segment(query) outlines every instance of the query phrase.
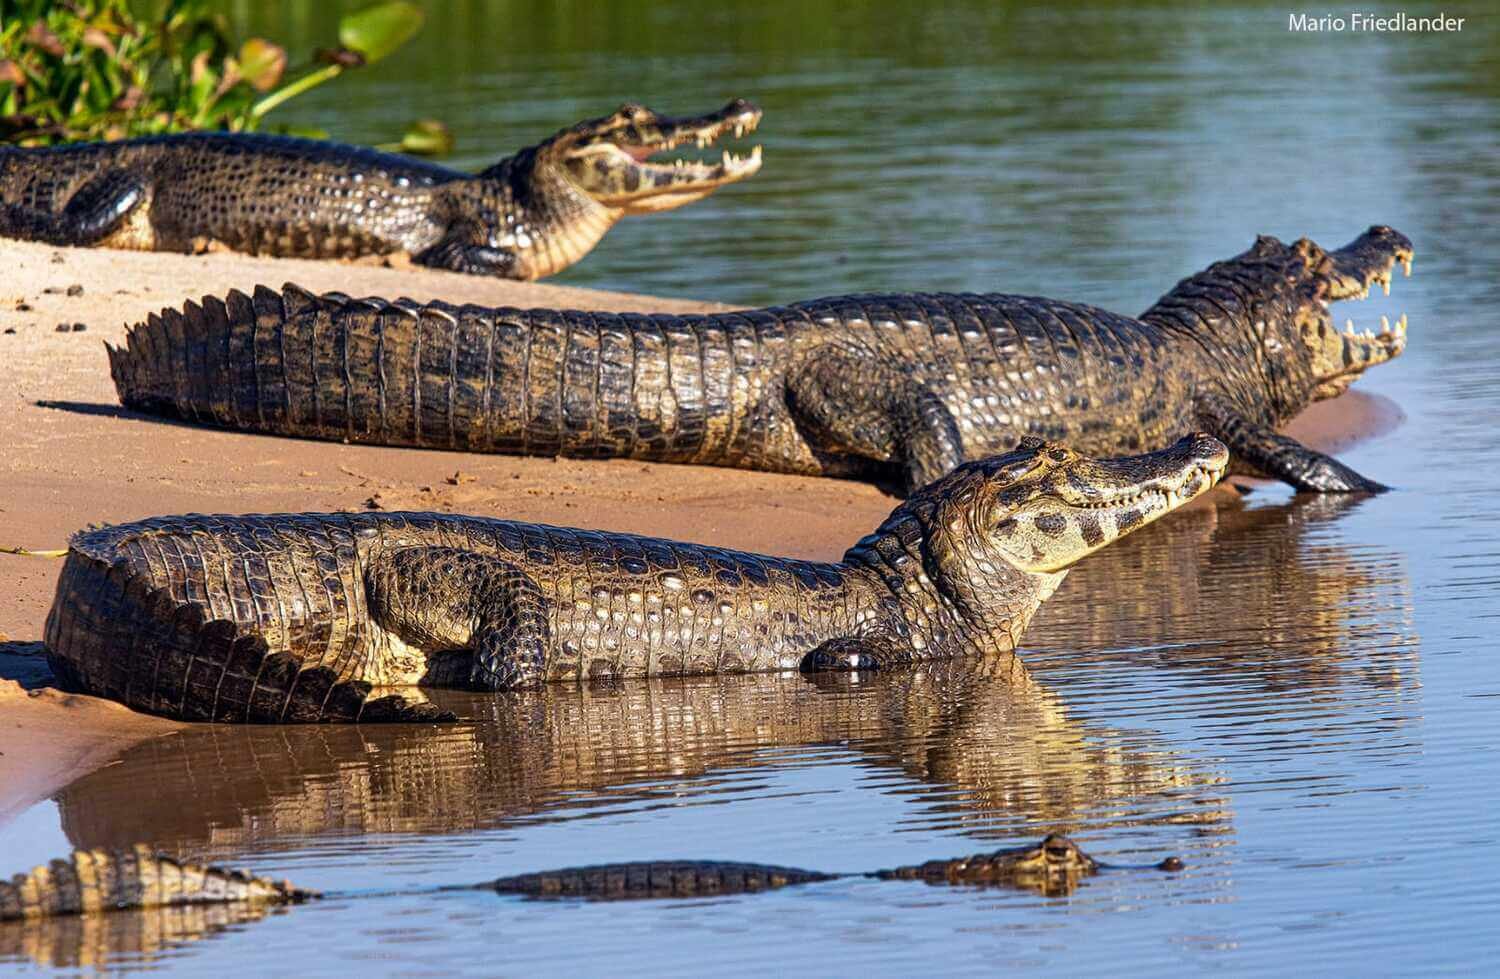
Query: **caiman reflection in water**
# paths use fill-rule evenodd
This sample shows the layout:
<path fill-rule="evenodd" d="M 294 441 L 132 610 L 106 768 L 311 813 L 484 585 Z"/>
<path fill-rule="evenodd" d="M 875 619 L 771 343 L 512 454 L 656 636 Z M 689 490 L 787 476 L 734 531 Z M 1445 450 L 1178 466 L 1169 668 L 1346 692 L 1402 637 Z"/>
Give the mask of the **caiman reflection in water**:
<path fill-rule="evenodd" d="M 999 661 L 954 661 L 860 677 L 763 674 L 654 681 L 485 695 L 437 690 L 443 705 L 472 720 L 445 726 L 206 726 L 137 746 L 113 764 L 76 781 L 57 796 L 64 829 L 75 847 L 118 849 L 144 841 L 162 852 L 193 860 L 237 860 L 245 849 L 303 845 L 308 837 L 381 833 L 451 833 L 562 819 L 663 797 L 681 803 L 745 785 L 729 775 L 805 761 L 824 746 L 917 783 L 913 802 L 929 825 L 960 827 L 971 837 L 1009 840 L 1051 831 L 1182 820 L 1179 810 L 1213 834 L 1228 817 L 1213 789 L 1217 777 L 1168 752 L 1121 746 L 1150 736 L 1079 725 L 1056 695 L 1031 679 L 1014 657 Z M 0 926 L 0 957 L 17 954 L 60 964 L 98 962 L 124 952 L 147 953 L 219 930 L 219 919 L 179 915 L 148 924 L 157 912 L 128 912 L 114 926 L 75 921 L 32 933 Z M 836 869 L 840 855 L 830 851 L 822 861 Z"/>
<path fill-rule="evenodd" d="M 179 906 L 144 910 L 40 918 L 31 920 L 0 922 L 0 964 L 25 959 L 39 966 L 54 968 L 107 968 L 124 956 L 152 957 L 159 952 L 288 910 L 281 906 L 241 903 Z"/>
<path fill-rule="evenodd" d="M 1369 689 L 1373 698 L 1396 697 L 1417 687 L 1419 640 L 1412 623 L 1410 585 L 1402 556 L 1394 549 L 1343 546 L 1336 524 L 1360 506 L 1362 498 L 1299 495 L 1283 505 L 1247 506 L 1238 502 L 1184 510 L 1145 534 L 1119 542 L 1079 566 L 1037 618 L 1027 637 L 1027 658 L 1054 683 L 1056 667 L 1097 672 L 1158 667 L 1244 688 L 1245 699 L 1278 691 L 1344 687 Z"/>
<path fill-rule="evenodd" d="M 1115 824 L 1120 801 L 1213 782 L 1188 761 L 1162 752 L 1119 748 L 1122 732 L 1086 728 L 1071 720 L 1060 700 L 1010 659 L 997 663 L 942 663 L 855 679 L 774 674 L 639 682 L 574 691 L 561 688 L 497 695 L 439 692 L 443 705 L 475 720 L 448 727 L 207 727 L 135 747 L 118 762 L 73 783 L 58 796 L 65 830 L 74 846 L 112 848 L 147 840 L 163 852 L 196 859 L 233 851 L 242 846 L 333 833 L 452 832 L 563 818 L 580 811 L 661 797 L 677 799 L 720 791 L 713 773 L 771 767 L 805 757 L 810 746 L 848 747 L 862 764 L 895 770 L 925 786 L 931 823 L 963 826 L 988 839 Z M 1200 818 L 1212 823 L 1223 815 L 1206 806 Z"/>

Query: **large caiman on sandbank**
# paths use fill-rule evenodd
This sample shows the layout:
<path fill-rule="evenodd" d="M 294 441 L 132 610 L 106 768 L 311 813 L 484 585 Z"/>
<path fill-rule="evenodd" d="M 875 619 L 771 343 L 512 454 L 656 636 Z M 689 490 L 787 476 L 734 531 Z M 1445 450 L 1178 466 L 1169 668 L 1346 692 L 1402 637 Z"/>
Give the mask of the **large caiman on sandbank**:
<path fill-rule="evenodd" d="M 192 252 L 215 246 L 258 255 L 316 258 L 404 255 L 425 266 L 526 280 L 552 275 L 582 258 L 622 216 L 675 209 L 758 172 L 761 161 L 759 146 L 743 159 L 727 152 L 716 162 L 649 159 L 689 142 L 705 147 L 730 132 L 740 136 L 756 127 L 762 112 L 746 100 L 735 100 L 717 112 L 693 118 L 668 118 L 638 104 L 627 104 L 611 115 L 578 123 L 473 175 L 407 157 L 324 141 L 256 134 L 198 133 L 34 149 L 0 147 L 0 235 L 68 245 Z"/>
<path fill-rule="evenodd" d="M 561 681 L 761 671 L 863 670 L 958 656 L 1010 656 L 1039 605 L 1057 588 L 1072 563 L 1207 491 L 1221 476 L 1229 460 L 1223 444 L 1195 434 L 1158 453 L 1092 461 L 1058 445 L 1029 438 L 1009 454 L 965 464 L 912 496 L 836 563 L 799 561 L 635 536 L 430 513 L 163 517 L 80 533 L 71 542 L 44 635 L 51 667 L 64 688 L 116 699 L 139 710 L 190 720 L 277 722 L 435 720 L 442 713 L 412 689 L 424 685 L 508 689 Z M 405 687 L 405 692 L 375 694 L 374 687 Z"/>
<path fill-rule="evenodd" d="M 262 289 L 166 311 L 130 331 L 127 347 L 109 353 L 116 386 L 127 407 L 235 429 L 364 443 L 577 457 L 616 457 L 893 481 L 909 492 L 968 460 L 1007 450 L 1022 436 L 1046 437 L 1099 457 L 1161 448 L 1189 431 L 1208 431 L 1229 445 L 1237 472 L 1271 476 L 1308 491 L 1376 491 L 1380 486 L 1276 430 L 1314 401 L 1337 396 L 1365 370 L 1403 352 L 1405 319 L 1377 334 L 1335 328 L 1328 305 L 1389 283 L 1394 263 L 1411 264 L 1412 243 L 1391 228 L 1376 227 L 1331 254 L 1305 238 L 1289 246 L 1265 236 L 1244 253 L 1184 280 L 1137 319 L 1055 300 L 1008 295 L 877 295 L 818 300 L 784 307 L 690 316 L 612 314 L 425 304 Z"/>

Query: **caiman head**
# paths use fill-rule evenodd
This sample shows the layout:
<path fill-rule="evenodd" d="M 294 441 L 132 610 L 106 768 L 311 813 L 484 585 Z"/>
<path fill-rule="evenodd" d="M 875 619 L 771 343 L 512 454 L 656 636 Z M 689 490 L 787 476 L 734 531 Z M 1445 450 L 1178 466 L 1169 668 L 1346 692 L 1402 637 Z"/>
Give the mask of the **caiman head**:
<path fill-rule="evenodd" d="M 1101 866 L 1069 838 L 1052 833 L 1038 844 L 1005 849 L 954 859 L 930 861 L 920 865 L 902 867 L 878 873 L 880 878 L 920 880 L 937 885 L 1008 886 L 1032 890 L 1047 896 L 1057 896 L 1072 893 L 1082 879 L 1097 872 Z"/>
<path fill-rule="evenodd" d="M 1091 460 L 1061 445 L 1034 438 L 1023 439 L 1013 452 L 963 465 L 909 497 L 875 532 L 851 549 L 845 560 L 900 570 L 920 559 L 920 572 L 912 567 L 895 589 L 917 645 L 949 609 L 969 641 L 983 651 L 1013 649 L 1038 606 L 1055 591 L 1072 563 L 1153 521 L 1208 490 L 1223 476 L 1230 458 L 1226 446 L 1210 436 L 1193 433 L 1161 451 L 1130 457 Z"/>
<path fill-rule="evenodd" d="M 1365 298 L 1377 282 L 1389 294 L 1393 268 L 1399 261 L 1409 276 L 1414 253 L 1410 240 L 1390 227 L 1376 225 L 1345 246 L 1330 253 L 1306 237 L 1288 245 L 1271 236 L 1261 236 L 1249 250 L 1183 281 L 1142 318 L 1183 322 L 1219 351 L 1217 368 L 1265 389 L 1278 418 L 1289 418 L 1311 402 L 1337 396 L 1370 367 L 1398 356 L 1406 346 L 1406 318 L 1404 313 L 1393 326 L 1385 316 L 1380 331 L 1356 331 L 1352 318 L 1342 330 L 1336 325 L 1330 304 L 1343 300 Z M 1245 353 L 1256 362 L 1235 369 Z"/>
<path fill-rule="evenodd" d="M 697 117 L 666 117 L 640 104 L 627 103 L 608 116 L 583 122 L 560 132 L 535 149 L 537 165 L 555 167 L 573 186 L 603 207 L 626 214 L 642 214 L 672 209 L 704 198 L 720 187 L 755 175 L 761 165 L 761 151 L 758 145 L 744 158 L 725 151 L 717 162 L 682 159 L 652 160 L 653 156 L 691 143 L 701 150 L 731 132 L 737 138 L 757 128 L 762 110 L 744 99 L 736 99 L 716 112 Z"/>

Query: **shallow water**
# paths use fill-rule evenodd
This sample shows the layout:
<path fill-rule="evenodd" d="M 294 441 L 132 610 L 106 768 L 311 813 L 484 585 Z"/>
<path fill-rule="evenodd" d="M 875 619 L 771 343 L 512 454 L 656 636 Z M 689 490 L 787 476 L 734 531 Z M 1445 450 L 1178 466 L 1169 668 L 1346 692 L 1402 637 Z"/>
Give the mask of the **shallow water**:
<path fill-rule="evenodd" d="M 1500 462 L 1495 201 L 1500 185 L 1500 31 L 1476 7 L 1459 36 L 1290 36 L 1284 7 L 925 7 L 870 2 L 838 15 L 768 4 L 736 14 L 687 3 L 551 7 L 474 3 L 436 8 L 421 42 L 379 72 L 302 101 L 296 112 L 346 138 L 380 140 L 407 116 L 435 114 L 456 127 L 467 167 L 628 97 L 689 113 L 742 93 L 765 105 L 766 169 L 750 182 L 668 216 L 624 222 L 560 281 L 751 303 L 874 288 L 1034 291 L 1135 312 L 1181 277 L 1267 233 L 1340 244 L 1373 222 L 1394 224 L 1417 243 L 1417 275 L 1347 311 L 1362 326 L 1405 310 L 1413 323 L 1408 353 L 1359 382 L 1403 406 L 1404 426 L 1341 455 L 1398 490 L 1366 501 L 1293 498 L 1282 486 L 1168 519 L 1083 562 L 1034 623 L 1023 652 L 1031 680 L 962 667 L 813 683 L 796 676 L 652 683 L 497 698 L 444 695 L 471 721 L 448 729 L 200 729 L 138 746 L 0 829 L 0 874 L 77 847 L 146 841 L 186 858 L 228 861 L 316 888 L 361 890 L 467 882 L 519 871 L 610 860 L 695 856 L 857 871 L 1002 846 L 1061 829 L 1106 862 L 1140 865 L 1179 853 L 1186 873 L 1117 871 L 1088 880 L 1069 898 L 848 879 L 756 897 L 622 905 L 548 906 L 476 893 L 327 902 L 248 922 L 124 917 L 108 931 L 0 932 L 0 962 L 106 960 L 111 967 L 328 973 L 705 971 L 897 974 L 1015 967 L 1145 975 L 1170 967 L 1395 972 L 1493 967 L 1500 905 L 1494 628 L 1500 615 L 1500 527 L 1492 476 Z M 317 32 L 310 4 L 265 27 L 276 36 Z"/>

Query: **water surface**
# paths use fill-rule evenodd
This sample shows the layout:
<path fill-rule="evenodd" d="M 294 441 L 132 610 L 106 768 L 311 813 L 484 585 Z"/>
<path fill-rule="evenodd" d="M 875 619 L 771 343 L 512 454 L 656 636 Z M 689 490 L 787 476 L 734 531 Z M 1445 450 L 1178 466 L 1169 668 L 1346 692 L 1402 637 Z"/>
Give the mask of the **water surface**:
<path fill-rule="evenodd" d="M 383 140 L 407 117 L 437 115 L 458 131 L 461 165 L 477 167 L 553 129 L 631 98 L 687 113 L 745 94 L 766 107 L 764 173 L 687 210 L 623 223 L 559 281 L 751 304 L 863 289 L 966 289 L 1041 293 L 1138 312 L 1181 277 L 1267 233 L 1341 244 L 1374 222 L 1392 223 L 1417 243 L 1417 276 L 1347 311 L 1362 327 L 1405 310 L 1413 323 L 1409 352 L 1359 383 L 1402 405 L 1405 425 L 1343 456 L 1397 491 L 1362 501 L 1293 498 L 1282 486 L 1172 517 L 1084 561 L 1036 620 L 1022 653 L 1030 678 L 998 665 L 811 682 L 796 676 L 649 683 L 491 698 L 444 694 L 469 720 L 450 729 L 200 729 L 138 746 L 0 829 L 4 873 L 70 848 L 148 842 L 186 858 L 231 861 L 324 890 L 448 884 L 567 864 L 694 855 L 856 871 L 1003 846 L 1058 829 L 1116 864 L 1183 856 L 1184 874 L 1108 873 L 1065 898 L 848 880 L 756 897 L 625 905 L 547 906 L 476 893 L 319 904 L 249 922 L 124 920 L 105 931 L 0 932 L 0 962 L 102 960 L 119 969 L 404 973 L 789 971 L 882 974 L 1029 967 L 1151 976 L 1166 968 L 1406 972 L 1493 967 L 1500 896 L 1494 715 L 1500 540 L 1492 476 L 1500 465 L 1495 201 L 1500 185 L 1500 33 L 1476 4 L 1459 36 L 1289 36 L 1286 8 L 1257 4 L 1023 7 L 995 4 L 722 7 L 695 3 L 531 4 L 437 4 L 422 39 L 380 70 L 300 100 L 290 118 L 354 140 Z M 322 5 L 296 4 L 274 17 L 239 5 L 240 21 L 278 37 L 327 35 Z"/>

